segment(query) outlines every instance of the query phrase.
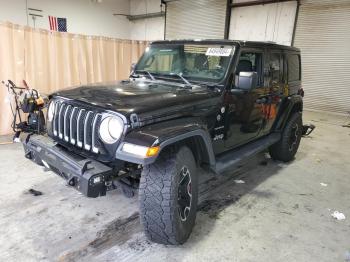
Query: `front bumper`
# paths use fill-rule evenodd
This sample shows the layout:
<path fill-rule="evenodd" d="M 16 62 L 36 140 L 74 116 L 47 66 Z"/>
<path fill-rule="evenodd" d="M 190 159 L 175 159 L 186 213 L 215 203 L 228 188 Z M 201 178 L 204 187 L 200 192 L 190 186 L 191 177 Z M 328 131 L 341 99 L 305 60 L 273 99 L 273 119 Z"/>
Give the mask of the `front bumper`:
<path fill-rule="evenodd" d="M 60 146 L 47 136 L 35 135 L 30 135 L 23 143 L 25 156 L 29 159 L 40 165 L 43 165 L 56 173 L 66 180 L 70 186 L 75 188 L 86 196 L 89 197 L 97 197 L 106 195 L 107 188 L 106 181 L 109 181 L 113 173 L 113 169 L 110 167 L 92 159 L 84 158 L 79 155 L 75 154 Z"/>

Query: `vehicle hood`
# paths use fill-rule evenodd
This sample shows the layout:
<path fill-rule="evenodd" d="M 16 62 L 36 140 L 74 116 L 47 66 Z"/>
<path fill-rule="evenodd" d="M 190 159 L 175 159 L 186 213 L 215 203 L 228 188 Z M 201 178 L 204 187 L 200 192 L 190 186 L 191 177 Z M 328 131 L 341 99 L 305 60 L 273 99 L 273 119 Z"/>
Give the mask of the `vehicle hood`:
<path fill-rule="evenodd" d="M 191 116 L 195 114 L 199 114 L 203 111 L 209 110 L 213 106 L 218 104 L 215 98 L 220 98 L 220 93 L 209 88 L 201 86 L 195 86 L 192 88 L 184 88 L 182 84 L 162 81 L 132 80 L 110 83 L 101 83 L 81 86 L 70 89 L 57 92 L 52 95 L 53 97 L 57 96 L 86 103 L 123 114 L 128 119 L 131 114 L 137 114 L 140 121 L 145 121 L 160 118 L 169 119 L 186 115 Z"/>

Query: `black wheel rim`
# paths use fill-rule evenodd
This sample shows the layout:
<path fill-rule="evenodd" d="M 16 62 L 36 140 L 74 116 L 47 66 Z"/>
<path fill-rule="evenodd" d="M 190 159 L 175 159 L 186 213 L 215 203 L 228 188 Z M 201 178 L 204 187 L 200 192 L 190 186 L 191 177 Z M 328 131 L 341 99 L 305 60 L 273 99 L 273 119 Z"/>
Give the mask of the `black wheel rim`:
<path fill-rule="evenodd" d="M 186 221 L 190 213 L 191 208 L 192 196 L 192 186 L 191 175 L 189 169 L 185 166 L 183 166 L 180 172 L 180 176 L 178 188 L 178 209 L 181 221 Z"/>
<path fill-rule="evenodd" d="M 297 123 L 295 123 L 292 128 L 289 140 L 289 151 L 293 151 L 295 148 L 297 144 L 299 135 L 299 127 Z"/>

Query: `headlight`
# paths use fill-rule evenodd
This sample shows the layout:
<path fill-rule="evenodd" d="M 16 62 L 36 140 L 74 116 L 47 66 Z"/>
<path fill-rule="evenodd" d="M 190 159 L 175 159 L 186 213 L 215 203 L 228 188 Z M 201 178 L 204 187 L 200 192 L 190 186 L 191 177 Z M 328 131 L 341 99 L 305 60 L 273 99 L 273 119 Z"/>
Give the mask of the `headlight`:
<path fill-rule="evenodd" d="M 53 120 L 55 108 L 55 104 L 52 100 L 51 102 L 48 109 L 47 117 L 48 121 L 52 122 L 51 121 Z"/>
<path fill-rule="evenodd" d="M 107 117 L 101 122 L 99 131 L 101 139 L 106 143 L 108 144 L 112 144 L 118 141 L 122 134 L 123 133 L 124 125 L 123 120 L 118 117 L 114 117 L 110 116 L 108 117 Z"/>

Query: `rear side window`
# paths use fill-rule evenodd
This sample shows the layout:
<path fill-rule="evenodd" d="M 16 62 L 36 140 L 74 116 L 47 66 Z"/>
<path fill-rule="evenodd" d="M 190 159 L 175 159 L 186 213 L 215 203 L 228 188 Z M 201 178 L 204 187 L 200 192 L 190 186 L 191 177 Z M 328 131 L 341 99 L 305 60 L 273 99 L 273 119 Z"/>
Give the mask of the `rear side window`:
<path fill-rule="evenodd" d="M 279 53 L 271 53 L 270 58 L 270 67 L 271 77 L 271 81 L 275 82 L 279 82 L 281 79 L 281 72 L 283 72 L 282 68 L 281 59 L 281 54 Z"/>
<path fill-rule="evenodd" d="M 288 81 L 296 81 L 300 80 L 300 75 L 301 77 L 300 70 L 300 59 L 299 55 L 295 54 L 296 55 L 289 55 L 287 56 L 288 74 Z"/>

